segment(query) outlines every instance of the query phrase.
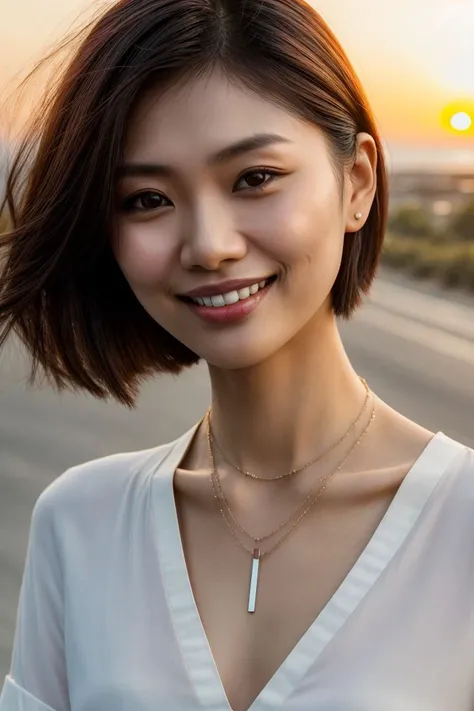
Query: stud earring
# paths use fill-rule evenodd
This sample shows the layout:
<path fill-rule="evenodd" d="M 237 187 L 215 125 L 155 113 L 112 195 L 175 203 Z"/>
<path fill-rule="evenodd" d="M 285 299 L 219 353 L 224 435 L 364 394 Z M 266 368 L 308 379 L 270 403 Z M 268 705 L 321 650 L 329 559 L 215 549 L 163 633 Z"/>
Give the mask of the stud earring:
<path fill-rule="evenodd" d="M 354 217 L 357 221 L 361 220 L 363 215 L 361 214 L 363 213 L 357 212 Z"/>

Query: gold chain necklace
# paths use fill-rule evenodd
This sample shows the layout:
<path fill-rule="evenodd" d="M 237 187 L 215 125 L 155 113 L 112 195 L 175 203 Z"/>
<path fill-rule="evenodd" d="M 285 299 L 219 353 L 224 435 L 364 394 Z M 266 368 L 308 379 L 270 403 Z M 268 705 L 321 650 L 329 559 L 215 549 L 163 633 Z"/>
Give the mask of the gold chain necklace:
<path fill-rule="evenodd" d="M 248 603 L 248 613 L 255 613 L 258 585 L 260 560 L 271 553 L 284 542 L 316 503 L 326 488 L 329 482 L 340 470 L 363 439 L 375 417 L 375 401 L 374 401 L 371 418 L 359 438 L 351 447 L 336 469 L 328 474 L 320 480 L 320 487 L 316 494 L 304 509 L 290 528 L 282 534 L 270 548 L 262 552 L 257 543 L 276 534 L 283 526 L 275 530 L 267 536 L 259 539 L 254 539 L 256 545 L 253 549 L 243 543 L 229 522 L 220 502 L 219 492 L 216 486 L 215 479 L 218 474 L 215 465 L 209 429 L 209 416 L 207 416 L 207 433 L 209 457 L 211 468 L 211 481 L 215 498 L 222 516 L 235 541 L 252 556 L 252 564 Z M 230 511 L 228 504 L 226 508 Z M 316 490 L 315 486 L 312 493 Z"/>
<path fill-rule="evenodd" d="M 226 463 L 247 477 L 257 480 L 270 482 L 275 481 L 292 476 L 302 471 L 312 465 L 318 462 L 329 454 L 340 444 L 346 439 L 357 425 L 363 416 L 368 406 L 370 391 L 366 380 L 360 377 L 360 379 L 366 390 L 366 397 L 363 408 L 356 419 L 342 437 L 333 445 L 327 450 L 298 468 L 294 468 L 284 474 L 269 478 L 260 476 L 243 469 L 236 465 L 229 462 L 226 458 L 218 444 L 213 433 L 210 418 L 210 409 L 208 412 L 208 427 L 212 441 Z"/>
<path fill-rule="evenodd" d="M 244 529 L 238 521 L 233 513 L 222 489 L 219 473 L 216 467 L 214 478 L 218 494 L 224 505 L 227 511 L 229 518 L 231 518 L 235 525 L 244 535 L 253 540 L 256 544 L 264 541 L 270 538 L 282 529 L 303 510 L 312 498 L 318 486 L 318 482 L 313 486 L 305 499 L 299 507 L 286 518 L 274 529 L 269 533 L 263 536 L 255 536 Z M 359 421 L 367 408 L 368 402 L 368 397 L 367 397 L 361 412 L 355 421 L 344 436 L 341 441 L 345 439 Z M 332 451 L 333 447 L 325 453 L 327 454 Z M 208 415 L 208 425 L 210 419 Z"/>
<path fill-rule="evenodd" d="M 300 506 L 273 530 L 269 533 L 263 536 L 258 537 L 253 535 L 244 529 L 238 521 L 233 513 L 222 489 L 219 474 L 212 458 L 213 465 L 212 478 L 213 487 L 215 498 L 222 501 L 230 517 L 241 532 L 256 543 L 260 543 L 272 537 L 282 529 L 304 509 L 304 515 L 308 512 L 307 503 L 311 509 L 317 498 L 312 501 L 319 484 L 323 485 L 318 491 L 317 497 L 321 494 L 330 478 L 338 472 L 345 463 L 352 452 L 359 443 L 366 432 L 375 416 L 375 406 L 374 406 L 371 417 L 362 434 L 349 451 L 347 455 L 339 465 L 337 469 L 324 477 L 313 486 L 308 495 Z M 274 546 L 260 556 L 269 554 L 278 545 L 279 541 Z M 246 551 L 253 554 L 253 549 L 246 547 Z M 300 519 L 295 523 L 295 527 Z M 226 523 L 228 523 L 227 516 Z"/>

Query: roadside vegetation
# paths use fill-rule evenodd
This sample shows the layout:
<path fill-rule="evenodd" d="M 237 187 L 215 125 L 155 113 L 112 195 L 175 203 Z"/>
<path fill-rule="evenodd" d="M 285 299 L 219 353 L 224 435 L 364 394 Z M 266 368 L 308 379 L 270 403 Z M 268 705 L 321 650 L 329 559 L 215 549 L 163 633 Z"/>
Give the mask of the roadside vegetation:
<path fill-rule="evenodd" d="M 387 235 L 385 241 L 382 261 L 386 266 L 401 270 L 418 279 L 429 279 L 437 282 L 444 287 L 464 290 L 474 293 L 474 199 L 472 199 L 452 216 L 443 228 L 436 227 L 425 210 L 414 204 L 403 205 L 391 213 Z"/>

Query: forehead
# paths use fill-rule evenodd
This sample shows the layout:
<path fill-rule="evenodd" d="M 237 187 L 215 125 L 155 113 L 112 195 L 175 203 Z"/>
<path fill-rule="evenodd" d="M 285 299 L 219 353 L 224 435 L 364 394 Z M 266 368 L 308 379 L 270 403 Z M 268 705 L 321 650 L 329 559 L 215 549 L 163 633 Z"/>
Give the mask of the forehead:
<path fill-rule="evenodd" d="M 283 135 L 291 142 L 320 135 L 319 130 L 303 121 L 277 103 L 227 78 L 222 72 L 216 70 L 211 73 L 173 86 L 166 91 L 150 90 L 139 102 L 129 120 L 125 144 L 125 154 L 136 159 L 149 157 L 151 151 L 163 160 L 183 157 L 189 160 L 193 157 L 209 155 L 217 149 L 258 133 L 273 133 Z"/>

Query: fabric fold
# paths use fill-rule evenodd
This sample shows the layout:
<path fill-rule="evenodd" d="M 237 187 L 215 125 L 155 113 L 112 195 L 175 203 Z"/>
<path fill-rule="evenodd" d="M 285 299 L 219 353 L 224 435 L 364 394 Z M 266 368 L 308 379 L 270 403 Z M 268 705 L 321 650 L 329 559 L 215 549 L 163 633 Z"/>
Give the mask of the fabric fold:
<path fill-rule="evenodd" d="M 0 697 L 0 711 L 60 711 L 54 709 L 38 699 L 26 690 L 19 686 L 11 676 L 7 675 L 5 681 L 2 693 Z"/>

